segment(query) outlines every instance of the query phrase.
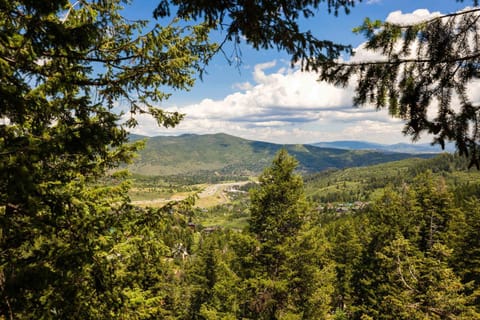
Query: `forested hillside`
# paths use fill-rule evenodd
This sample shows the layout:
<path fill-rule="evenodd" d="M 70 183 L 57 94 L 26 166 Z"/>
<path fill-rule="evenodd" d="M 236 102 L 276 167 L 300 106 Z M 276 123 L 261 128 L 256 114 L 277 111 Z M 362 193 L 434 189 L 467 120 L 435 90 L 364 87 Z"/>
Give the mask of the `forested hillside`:
<path fill-rule="evenodd" d="M 162 266 L 177 275 L 165 283 L 169 297 L 139 288 L 137 304 L 152 314 L 167 314 L 176 319 L 436 319 L 480 319 L 479 297 L 480 277 L 478 270 L 480 247 L 478 235 L 480 216 L 480 173 L 468 170 L 466 160 L 452 155 L 443 155 L 432 159 L 418 160 L 410 159 L 363 168 L 354 168 L 321 173 L 306 177 L 306 185 L 295 169 L 298 162 L 283 149 L 260 176 L 250 192 L 250 200 L 237 202 L 205 211 L 186 206 L 176 216 L 175 234 L 163 233 L 157 237 L 169 248 L 168 264 Z M 340 210 L 349 199 L 336 198 L 340 206 L 327 206 L 320 195 L 328 195 L 323 188 L 330 183 L 341 192 L 352 184 L 371 192 L 372 196 L 359 207 Z M 223 224 L 202 227 L 202 218 L 219 216 Z M 231 228 L 228 219 L 242 219 L 243 228 Z M 161 309 L 153 301 L 152 294 L 161 301 Z"/>
<path fill-rule="evenodd" d="M 358 1 L 332 0 L 277 1 L 224 1 L 160 0 L 152 13 L 156 20 L 130 16 L 130 1 L 116 0 L 12 0 L 0 2 L 0 320 L 27 319 L 199 319 L 313 319 L 339 320 L 436 319 L 480 319 L 480 191 L 478 174 L 465 167 L 480 167 L 480 109 L 466 93 L 479 76 L 480 8 L 475 7 L 407 26 L 368 20 L 357 31 L 366 33 L 369 49 L 386 52 L 386 60 L 370 63 L 339 64 L 335 59 L 352 52 L 351 46 L 318 39 L 308 30 L 300 30 L 297 21 L 321 11 L 348 13 Z M 283 49 L 302 70 L 319 71 L 319 77 L 345 86 L 351 78 L 358 80 L 354 102 L 373 104 L 406 121 L 404 132 L 415 139 L 428 132 L 439 146 L 453 141 L 462 158 L 446 156 L 429 160 L 411 160 L 361 169 L 342 169 L 407 158 L 411 155 L 327 149 L 301 145 L 280 146 L 217 135 L 199 137 L 185 136 L 163 142 L 153 139 L 133 162 L 143 143 L 129 141 L 129 131 L 139 126 L 139 119 L 148 115 L 165 129 L 178 125 L 185 115 L 160 108 L 173 91 L 190 89 L 216 55 L 225 53 L 223 45 L 232 39 L 236 45 L 243 41 L 257 49 Z M 214 175 L 259 174 L 255 181 L 231 192 L 239 200 L 210 210 L 196 206 L 198 186 L 178 186 L 194 193 L 154 208 L 132 202 L 131 192 L 139 181 L 154 189 L 158 175 L 197 172 Z M 241 224 L 202 224 L 206 215 L 243 219 Z M 358 199 L 362 205 L 354 208 L 329 206 Z M 330 169 L 308 179 L 306 189 L 301 174 Z M 125 169 L 132 163 L 132 171 L 152 176 L 132 178 Z M 211 35 L 220 30 L 225 31 L 223 43 Z"/>
<path fill-rule="evenodd" d="M 457 189 L 459 199 L 464 198 L 469 195 L 468 190 L 473 191 L 480 178 L 479 170 L 468 169 L 468 162 L 463 158 L 450 154 L 441 154 L 429 159 L 408 159 L 380 164 L 366 167 L 348 168 L 340 170 L 330 170 L 305 176 L 306 192 L 313 200 L 321 202 L 347 202 L 376 200 L 388 185 L 397 186 L 410 182 L 420 173 L 430 169 L 435 177 L 441 177 L 449 187 Z M 466 194 L 462 194 L 461 189 L 465 189 Z"/>
<path fill-rule="evenodd" d="M 337 169 L 349 167 L 364 166 L 409 158 L 426 158 L 434 156 L 432 153 L 416 154 L 360 150 L 346 150 L 331 148 L 322 148 L 309 145 L 282 145 L 264 142 L 248 140 L 224 134 L 214 134 L 210 135 L 187 135 L 167 137 L 161 136 L 149 138 L 145 138 L 145 148 L 139 151 L 139 156 L 128 168 L 134 173 L 150 176 L 186 174 L 190 175 L 202 172 L 210 175 L 214 173 L 225 175 L 258 175 L 281 148 L 286 148 L 290 154 L 294 155 L 299 162 L 298 170 L 304 172 L 317 172 L 328 169 Z M 133 140 L 142 139 L 137 136 Z"/>
<path fill-rule="evenodd" d="M 478 237 L 480 210 L 478 194 L 465 197 L 459 202 L 455 201 L 457 189 L 448 187 L 443 174 L 454 173 L 457 162 L 453 158 L 437 160 L 437 164 L 449 164 L 451 171 L 436 167 L 432 161 L 418 168 L 400 184 L 384 187 L 377 199 L 360 210 L 345 212 L 319 210 L 306 200 L 301 177 L 294 173 L 295 160 L 282 150 L 260 177 L 258 187 L 251 192 L 250 217 L 247 227 L 242 232 L 225 229 L 209 229 L 201 232 L 199 244 L 183 262 L 187 269 L 184 277 L 191 288 L 188 312 L 182 317 L 200 319 L 410 319 L 476 319 L 480 317 L 479 301 L 480 275 L 478 271 L 480 244 Z M 478 190 L 478 180 L 471 185 Z M 436 173 L 428 169 L 431 164 Z"/>

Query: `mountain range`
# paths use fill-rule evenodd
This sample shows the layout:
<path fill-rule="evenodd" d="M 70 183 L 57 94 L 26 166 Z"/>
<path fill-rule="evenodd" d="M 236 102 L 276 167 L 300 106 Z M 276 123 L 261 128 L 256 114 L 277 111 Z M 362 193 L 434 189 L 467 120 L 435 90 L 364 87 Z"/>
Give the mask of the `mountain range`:
<path fill-rule="evenodd" d="M 313 143 L 311 144 L 318 147 L 327 148 L 334 148 L 350 150 L 372 150 L 384 152 L 416 153 L 430 153 L 451 152 L 455 152 L 455 147 L 453 143 L 446 144 L 445 149 L 443 151 L 439 145 L 433 145 L 426 143 L 418 144 L 410 143 L 402 143 L 392 144 L 388 145 L 362 141 L 343 141 L 321 142 Z"/>
<path fill-rule="evenodd" d="M 348 150 L 344 148 L 321 147 L 307 144 L 292 144 L 284 145 L 258 141 L 253 141 L 225 134 L 215 134 L 199 135 L 189 134 L 178 136 L 168 136 L 146 137 L 131 134 L 130 140 L 144 139 L 146 143 L 144 149 L 139 152 L 139 156 L 129 167 L 130 171 L 137 174 L 154 176 L 163 175 L 210 173 L 225 175 L 256 175 L 269 165 L 276 152 L 282 148 L 286 148 L 291 155 L 295 156 L 299 163 L 298 170 L 302 172 L 317 172 L 329 169 L 338 169 L 352 167 L 365 166 L 415 157 L 424 158 L 433 157 L 433 153 L 419 153 L 415 154 L 378 150 Z"/>

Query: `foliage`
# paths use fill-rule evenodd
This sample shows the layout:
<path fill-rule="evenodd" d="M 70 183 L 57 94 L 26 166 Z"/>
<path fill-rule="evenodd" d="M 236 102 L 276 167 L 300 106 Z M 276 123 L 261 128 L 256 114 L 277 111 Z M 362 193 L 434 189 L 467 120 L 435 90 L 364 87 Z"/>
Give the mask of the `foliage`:
<path fill-rule="evenodd" d="M 337 58 L 343 52 L 351 52 L 351 46 L 337 44 L 329 40 L 319 40 L 309 31 L 301 31 L 298 23 L 298 19 L 313 17 L 318 11 L 322 4 L 326 2 L 329 12 L 333 11 L 336 16 L 342 8 L 347 14 L 355 4 L 355 0 L 327 0 L 287 1 L 272 0 L 268 1 L 195 1 L 175 0 L 171 1 L 161 0 L 154 13 L 156 17 L 170 16 L 172 7 L 177 11 L 176 15 L 184 19 L 203 19 L 206 24 L 216 29 L 225 29 L 226 33 L 225 41 L 233 41 L 238 44 L 243 38 L 256 49 L 272 49 L 283 50 L 292 56 L 292 65 L 299 61 L 305 69 L 313 68 L 312 57 L 323 61 L 327 59 Z"/>
<path fill-rule="evenodd" d="M 271 166 L 267 168 L 259 178 L 259 188 L 251 190 L 251 201 L 250 212 L 251 216 L 250 227 L 250 231 L 256 235 L 261 242 L 272 246 L 283 243 L 287 238 L 296 235 L 301 226 L 303 218 L 302 216 L 307 209 L 306 202 L 303 190 L 303 182 L 300 176 L 293 172 L 297 164 L 296 160 L 288 154 L 286 150 L 282 149 L 278 153 L 272 162 Z"/>
<path fill-rule="evenodd" d="M 201 319 L 236 318 L 259 319 L 445 319 L 474 319 L 479 317 L 478 246 L 475 234 L 478 230 L 478 197 L 466 202 L 456 203 L 454 193 L 448 188 L 441 173 L 457 171 L 450 166 L 457 160 L 451 156 L 428 160 L 439 168 L 436 177 L 430 170 L 416 175 L 417 170 L 406 170 L 413 176 L 398 184 L 382 188 L 382 196 L 361 210 L 325 218 L 326 213 L 308 210 L 300 176 L 294 173 L 295 161 L 283 149 L 259 178 L 260 184 L 251 193 L 249 233 L 222 229 L 203 234 L 196 256 L 191 260 L 190 273 L 194 290 L 190 317 Z"/>
<path fill-rule="evenodd" d="M 395 315 L 395 319 L 444 319 L 448 318 L 467 319 L 475 318 L 478 314 L 468 305 L 472 303 L 471 299 L 463 293 L 464 287 L 459 278 L 448 265 L 447 260 L 452 251 L 440 243 L 435 243 L 426 255 L 420 252 L 407 240 L 401 237 L 392 241 L 379 255 L 383 267 L 388 270 L 389 284 L 392 286 L 388 288 L 389 293 L 384 297 L 385 317 Z"/>
<path fill-rule="evenodd" d="M 84 318 L 106 319 L 122 317 L 142 319 L 180 313 L 179 305 L 183 294 L 181 280 L 174 277 L 174 263 L 168 260 L 173 254 L 172 249 L 181 242 L 189 251 L 192 245 L 192 236 L 183 217 L 174 212 L 181 211 L 180 207 L 167 210 L 139 210 L 126 204 L 126 186 L 122 184 L 116 187 L 89 187 L 80 181 L 56 189 L 58 195 L 63 188 L 68 189 L 62 195 L 66 204 L 63 210 L 44 208 L 36 214 L 40 217 L 17 216 L 15 220 L 2 214 L 2 225 L 9 227 L 2 229 L 2 248 L 8 248 L 3 253 L 3 257 L 7 262 L 2 265 L 2 312 L 5 317 L 14 316 L 20 318 Z"/>
<path fill-rule="evenodd" d="M 161 126 L 175 126 L 182 118 L 182 114 L 165 112 L 152 106 L 169 96 L 163 88 L 188 89 L 193 83 L 194 75 L 201 70 L 216 47 L 207 42 L 208 26 L 184 27 L 175 22 L 167 25 L 158 24 L 148 27 L 148 21 L 128 21 L 121 13 L 128 1 L 54 1 L 0 1 L 0 119 L 0 246 L 0 315 L 6 318 L 110 318 L 121 313 L 126 319 L 138 313 L 144 318 L 151 314 L 142 305 L 132 302 L 153 288 L 138 285 L 140 280 L 117 281 L 109 288 L 104 282 L 106 257 L 125 240 L 126 235 L 135 230 L 125 230 L 126 224 L 133 223 L 135 215 L 130 215 L 126 184 L 105 188 L 96 181 L 121 163 L 128 161 L 141 144 L 128 144 L 126 128 L 136 125 L 134 114 L 152 114 Z M 127 246 L 130 255 L 134 255 L 144 250 L 138 247 L 142 234 L 132 235 L 132 246 Z M 133 116 L 125 121 L 118 113 L 118 107 L 124 107 Z M 165 250 L 159 242 L 155 254 L 157 259 Z M 134 268 L 128 260 L 117 268 Z M 137 257 L 145 259 L 144 252 Z M 115 230 L 126 232 L 118 235 Z M 136 281 L 131 287 L 128 281 Z"/>
<path fill-rule="evenodd" d="M 329 310 L 332 268 L 330 263 L 326 257 L 325 243 L 318 238 L 319 234 L 313 230 L 305 223 L 308 219 L 309 211 L 303 188 L 303 182 L 300 176 L 293 172 L 298 162 L 288 154 L 286 150 L 282 148 L 273 159 L 271 166 L 267 167 L 259 179 L 259 187 L 251 191 L 250 219 L 249 230 L 259 243 L 255 256 L 256 264 L 253 269 L 256 273 L 255 277 L 247 279 L 250 295 L 250 313 L 261 319 L 285 319 L 301 317 L 305 319 L 318 319 L 325 318 Z"/>
<path fill-rule="evenodd" d="M 366 19 L 363 25 L 356 30 L 364 34 L 368 39 L 365 49 L 384 55 L 377 61 L 363 61 L 348 63 L 331 63 L 322 67 L 320 79 L 345 86 L 355 74 L 356 80 L 356 95 L 354 100 L 356 104 L 373 103 L 378 109 L 388 108 L 390 114 L 406 121 L 403 132 L 416 140 L 425 132 L 434 136 L 433 143 L 440 144 L 444 149 L 446 142 L 454 141 L 460 154 L 470 158 L 470 166 L 480 167 L 479 134 L 479 105 L 469 96 L 468 87 L 478 79 L 478 49 L 480 45 L 478 35 L 480 11 L 478 8 L 466 8 L 461 11 L 436 17 L 412 25 L 402 25 Z M 431 109 L 435 110 L 435 116 L 429 116 Z"/>
<path fill-rule="evenodd" d="M 108 306 L 108 302 L 97 298 L 95 292 L 102 291 L 98 280 L 99 256 L 110 249 L 111 245 L 104 237 L 109 237 L 111 228 L 117 227 L 117 217 L 122 212 L 125 201 L 123 197 L 124 190 L 113 188 L 96 188 L 88 187 L 80 180 L 64 184 L 60 183 L 49 185 L 51 194 L 47 193 L 42 198 L 45 203 L 38 201 L 37 206 L 30 205 L 29 214 L 18 211 L 10 212 L 6 210 L 1 210 L 2 230 L 1 239 L 2 253 L 1 276 L 2 280 L 0 309 L 4 317 L 32 318 L 73 317 L 86 318 L 95 317 L 105 312 L 114 312 L 115 306 Z M 60 204 L 53 201 L 61 199 Z"/>
<path fill-rule="evenodd" d="M 434 180 L 428 173 L 418 177 L 411 185 L 405 185 L 401 188 L 386 190 L 385 195 L 368 210 L 368 229 L 359 263 L 353 266 L 354 274 L 352 282 L 356 296 L 354 307 L 350 308 L 355 316 L 359 317 L 364 314 L 377 319 L 422 319 L 426 318 L 439 319 L 457 317 L 463 319 L 474 318 L 478 316 L 475 304 L 475 296 L 470 289 L 470 284 L 462 281 L 460 275 L 450 266 L 452 253 L 460 247 L 449 247 L 451 237 L 455 234 L 451 227 L 454 222 L 461 217 L 461 211 L 455 208 L 452 195 L 440 180 Z"/>
<path fill-rule="evenodd" d="M 195 259 L 188 269 L 188 276 L 192 285 L 192 299 L 190 302 L 189 319 L 236 319 L 240 312 L 241 286 L 241 278 L 235 269 L 235 265 L 234 261 L 238 259 L 237 253 L 232 244 L 238 236 L 230 232 L 225 233 L 216 232 L 202 239 Z"/>
<path fill-rule="evenodd" d="M 247 20 L 231 29 L 229 36 L 245 35 L 258 48 L 278 44 L 280 49 L 300 48 L 298 60 L 310 55 L 309 34 L 288 34 L 284 31 L 297 28 L 295 22 L 305 5 L 316 8 L 322 1 L 292 2 L 279 9 L 266 2 L 239 4 L 218 2 L 218 9 L 202 2 L 189 2 L 190 6 L 178 6 L 184 16 L 207 17 L 207 24 L 188 28 L 174 23 L 165 26 L 158 24 L 148 31 L 146 21 L 128 21 L 120 14 L 122 1 L 0 1 L 0 117 L 0 281 L 0 318 L 5 319 L 219 319 L 314 319 L 479 318 L 479 209 L 478 186 L 456 170 L 461 161 L 433 160 L 438 172 L 418 174 L 421 167 L 394 169 L 397 175 L 418 176 L 411 180 L 393 180 L 399 184 L 378 188 L 382 195 L 364 210 L 326 219 L 309 207 L 301 178 L 295 171 L 297 162 L 282 149 L 259 179 L 261 185 L 251 193 L 249 232 L 222 230 L 198 232 L 189 223 L 194 199 L 170 203 L 159 209 L 142 209 L 131 206 L 124 173 L 110 171 L 131 158 L 139 144 L 127 145 L 127 133 L 113 107 L 123 98 L 130 113 L 151 113 L 164 126 L 176 125 L 183 115 L 156 110 L 150 105 L 167 97 L 164 86 L 185 90 L 193 83 L 193 72 L 199 72 L 217 47 L 207 42 L 208 31 L 229 14 L 235 23 L 251 14 L 243 9 L 253 7 L 252 16 L 262 13 L 258 38 L 252 38 L 258 25 Z M 439 143 L 463 132 L 462 126 L 477 110 L 465 99 L 458 119 L 448 111 L 450 92 L 462 93 L 475 68 L 465 60 L 445 83 L 436 88 L 444 93 L 440 110 L 447 121 L 456 121 L 459 127 L 449 133 L 439 117 Z M 432 35 L 430 23 L 444 29 L 462 15 L 469 22 L 477 10 L 426 22 L 421 28 L 410 31 L 411 41 L 419 34 Z M 441 80 L 455 58 L 448 55 L 433 66 Z M 335 10 L 352 6 L 354 1 L 327 1 L 328 6 Z M 334 57 L 346 47 L 317 43 Z M 419 96 L 398 97 L 411 110 L 416 97 L 425 98 L 423 91 Z M 476 138 L 474 129 L 465 146 L 470 153 Z M 412 119 L 428 126 L 432 131 L 437 127 L 414 114 Z M 166 2 L 162 1 L 156 15 L 167 14 Z M 456 180 L 462 188 L 451 190 L 447 179 Z M 417 85 L 406 78 L 405 89 Z M 283 18 L 292 18 L 291 24 L 281 24 Z M 269 21 L 279 22 L 271 31 Z M 136 125 L 133 117 L 125 125 Z M 375 41 L 382 32 L 371 34 Z M 414 67 L 407 76 L 417 75 Z M 471 197 L 466 200 L 455 193 Z"/>
<path fill-rule="evenodd" d="M 99 301 L 104 301 L 104 315 L 98 314 L 97 318 L 104 317 L 108 318 L 107 314 L 114 318 L 154 319 L 158 318 L 169 319 L 177 319 L 185 316 L 184 301 L 191 296 L 190 287 L 186 285 L 186 280 L 181 271 L 184 258 L 192 251 L 193 241 L 193 231 L 187 228 L 187 220 L 185 216 L 177 213 L 182 209 L 170 207 L 162 209 L 140 209 L 136 208 L 122 213 L 123 223 L 110 230 L 110 234 L 101 238 L 110 250 L 98 252 L 96 257 L 97 265 L 97 278 L 101 288 L 96 290 L 92 295 Z"/>

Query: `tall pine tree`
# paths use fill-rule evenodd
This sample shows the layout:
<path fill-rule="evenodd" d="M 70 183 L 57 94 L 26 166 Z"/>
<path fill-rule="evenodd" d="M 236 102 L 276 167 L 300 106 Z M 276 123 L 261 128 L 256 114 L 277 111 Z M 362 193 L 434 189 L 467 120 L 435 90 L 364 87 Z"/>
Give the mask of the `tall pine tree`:
<path fill-rule="evenodd" d="M 121 15 L 129 1 L 73 1 L 63 0 L 41 1 L 0 1 L 0 280 L 0 318 L 64 318 L 98 319 L 112 317 L 121 298 L 117 297 L 109 301 L 97 298 L 106 288 L 102 281 L 102 257 L 112 250 L 115 244 L 115 230 L 124 230 L 125 217 L 130 217 L 125 185 L 107 189 L 97 181 L 122 162 L 129 160 L 137 147 L 127 144 L 127 128 L 135 125 L 135 114 L 152 114 L 160 125 L 173 126 L 181 120 L 182 114 L 164 112 L 152 105 L 168 97 L 164 86 L 185 90 L 193 84 L 194 74 L 201 69 L 215 47 L 208 44 L 206 26 L 186 27 L 173 24 L 165 25 L 157 24 L 149 29 L 147 21 L 132 21 Z M 117 110 L 120 102 L 131 117 L 122 122 Z M 118 178 L 109 180 L 114 185 Z"/>
<path fill-rule="evenodd" d="M 254 257 L 256 261 L 253 267 L 255 271 L 253 276 L 244 280 L 245 289 L 250 300 L 247 316 L 259 319 L 322 319 L 328 312 L 330 300 L 332 272 L 331 266 L 325 257 L 325 243 L 304 228 L 309 212 L 309 206 L 304 193 L 302 178 L 294 172 L 298 162 L 283 149 L 277 153 L 270 167 L 266 168 L 259 178 L 259 187 L 252 191 L 250 211 L 251 215 L 249 230 L 258 240 L 259 246 Z"/>

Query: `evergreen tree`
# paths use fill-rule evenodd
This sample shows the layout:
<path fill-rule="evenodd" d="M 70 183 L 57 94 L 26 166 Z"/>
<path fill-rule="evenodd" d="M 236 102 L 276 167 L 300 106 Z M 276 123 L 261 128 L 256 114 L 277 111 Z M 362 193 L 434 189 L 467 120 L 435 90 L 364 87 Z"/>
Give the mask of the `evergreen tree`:
<path fill-rule="evenodd" d="M 460 210 L 456 209 L 453 200 L 453 194 L 447 188 L 444 179 L 434 179 L 430 170 L 424 173 L 417 176 L 414 181 L 413 186 L 419 208 L 418 209 L 423 221 L 418 222 L 422 227 L 420 231 L 419 247 L 423 251 L 427 251 L 431 249 L 435 243 L 441 243 L 445 244 L 449 233 L 447 233 L 450 222 L 461 217 Z"/>
<path fill-rule="evenodd" d="M 447 246 L 452 240 L 452 222 L 463 218 L 458 209 L 454 207 L 452 194 L 448 191 L 440 179 L 435 181 L 429 172 L 418 176 L 412 185 L 405 185 L 399 191 L 387 190 L 381 199 L 372 206 L 368 221 L 369 225 L 370 240 L 362 255 L 362 259 L 352 279 L 356 296 L 354 310 L 354 317 L 369 316 L 375 319 L 446 319 L 450 318 L 471 319 L 479 316 L 475 307 L 475 293 L 471 289 L 471 284 L 466 283 L 450 264 L 452 260 L 452 249 Z"/>
<path fill-rule="evenodd" d="M 337 221 L 329 223 L 326 228 L 327 235 L 332 247 L 331 252 L 331 259 L 336 262 L 334 263 L 336 277 L 335 282 L 335 291 L 333 295 L 333 304 L 337 310 L 341 310 L 347 314 L 351 314 L 355 296 L 353 282 L 353 278 L 356 270 L 358 269 L 364 247 L 363 248 L 361 229 L 358 222 L 351 217 L 347 217 Z"/>
<path fill-rule="evenodd" d="M 288 298 L 282 319 L 329 319 L 332 307 L 332 298 L 334 294 L 334 287 L 336 283 L 336 272 L 335 263 L 331 256 L 331 246 L 324 234 L 324 229 L 306 222 L 297 236 L 289 239 L 289 249 L 287 252 L 287 259 L 283 276 L 287 278 Z"/>
<path fill-rule="evenodd" d="M 467 200 L 463 207 L 460 215 L 450 222 L 448 236 L 448 243 L 453 250 L 452 254 L 451 265 L 453 269 L 461 278 L 463 283 L 467 284 L 467 292 L 476 297 L 477 312 L 480 312 L 480 239 L 478 236 L 480 228 L 480 207 L 478 198 L 473 198 Z"/>
<path fill-rule="evenodd" d="M 303 181 L 300 175 L 296 174 L 294 171 L 298 163 L 285 149 L 281 149 L 274 158 L 271 165 L 266 168 L 259 178 L 259 187 L 252 190 L 250 195 L 251 201 L 250 209 L 251 215 L 249 226 L 251 232 L 257 235 L 261 242 L 274 242 L 281 243 L 288 237 L 295 235 L 301 227 L 303 215 L 307 205 L 303 188 Z"/>
<path fill-rule="evenodd" d="M 166 86 L 183 90 L 192 86 L 194 73 L 200 70 L 215 47 L 207 43 L 207 27 L 183 27 L 177 24 L 159 25 L 147 30 L 147 21 L 131 21 L 122 17 L 123 4 L 128 5 L 128 1 L 115 0 L 109 1 L 15 1 L 0 2 L 0 168 L 0 318 L 62 318 L 97 319 L 113 317 L 120 307 L 116 289 L 111 287 L 112 299 L 100 299 L 106 289 L 102 281 L 102 256 L 108 255 L 116 243 L 111 230 L 123 230 L 126 234 L 124 217 L 129 217 L 127 186 L 107 188 L 98 183 L 98 179 L 123 162 L 128 161 L 139 145 L 127 145 L 127 127 L 135 125 L 134 114 L 152 114 L 162 126 L 174 126 L 183 116 L 154 108 L 152 104 L 169 97 L 162 89 Z M 132 118 L 120 124 L 120 116 L 114 109 L 121 100 Z M 110 180 L 113 185 L 118 177 Z"/>
<path fill-rule="evenodd" d="M 110 230 L 109 234 L 101 237 L 101 242 L 108 251 L 100 251 L 95 255 L 96 265 L 96 281 L 101 284 L 101 289 L 96 290 L 94 296 L 101 303 L 103 313 L 98 312 L 95 318 L 152 319 L 178 319 L 187 318 L 187 302 L 193 294 L 184 270 L 185 259 L 189 256 L 188 244 L 192 241 L 192 231 L 187 225 L 187 217 L 179 212 L 180 208 L 172 207 L 158 209 L 143 209 L 137 208 L 122 212 L 122 224 L 117 223 L 114 230 Z M 176 247 L 182 249 L 182 256 L 177 255 Z"/>
<path fill-rule="evenodd" d="M 255 254 L 254 275 L 244 280 L 245 294 L 249 299 L 248 308 L 246 316 L 259 319 L 322 319 L 328 314 L 330 301 L 332 274 L 333 270 L 331 264 L 327 258 L 324 239 L 320 237 L 316 239 L 313 232 L 304 229 L 309 211 L 303 188 L 303 181 L 299 175 L 293 172 L 297 164 L 296 160 L 289 155 L 286 150 L 282 149 L 277 153 L 270 167 L 266 168 L 259 178 L 259 188 L 252 190 L 250 211 L 251 215 L 249 230 L 258 240 L 259 246 Z"/>
<path fill-rule="evenodd" d="M 356 104 L 374 103 L 377 109 L 388 108 L 390 114 L 406 121 L 403 132 L 417 141 L 424 132 L 434 136 L 433 142 L 444 147 L 447 142 L 454 142 L 460 154 L 470 158 L 470 166 L 474 165 L 480 170 L 480 123 L 478 104 L 468 95 L 468 86 L 478 78 L 478 65 L 479 59 L 478 50 L 480 43 L 478 36 L 480 9 L 467 7 L 461 11 L 431 18 L 430 20 L 404 25 L 367 19 L 356 31 L 364 34 L 368 39 L 365 49 L 384 55 L 379 61 L 363 61 L 351 63 L 332 63 L 322 65 L 320 78 L 337 84 L 346 85 L 354 74 L 356 78 L 356 95 L 354 100 Z M 429 115 L 431 109 L 435 110 L 435 117 Z M 478 5 L 478 1 L 474 0 L 474 5 Z"/>
<path fill-rule="evenodd" d="M 388 292 L 383 298 L 380 308 L 383 312 L 379 318 L 386 319 L 475 319 L 480 316 L 472 305 L 472 297 L 465 294 L 465 288 L 460 279 L 448 265 L 448 259 L 452 251 L 440 243 L 435 243 L 426 253 L 422 253 L 406 239 L 400 236 L 389 244 L 379 255 L 382 267 L 386 269 L 388 274 L 388 281 L 382 285 L 388 287 Z"/>
<path fill-rule="evenodd" d="M 293 172 L 297 165 L 297 161 L 292 157 L 288 153 L 285 149 L 281 149 L 277 154 L 273 160 L 271 166 L 265 169 L 259 179 L 259 188 L 253 189 L 250 195 L 251 199 L 249 229 L 258 239 L 262 246 L 261 262 L 268 268 L 268 272 L 275 274 L 278 270 L 278 263 L 282 263 L 281 245 L 285 243 L 287 239 L 295 236 L 301 228 L 307 207 L 303 186 L 302 178 Z"/>
<path fill-rule="evenodd" d="M 236 253 L 232 248 L 231 244 L 236 236 L 230 232 L 217 231 L 212 234 L 204 235 L 201 240 L 200 247 L 189 263 L 188 274 L 192 288 L 192 299 L 190 302 L 188 319 L 237 319 L 240 312 L 241 292 L 241 279 L 234 268 L 234 261 L 236 258 Z"/>
<path fill-rule="evenodd" d="M 179 0 L 160 0 L 157 8 L 153 14 L 157 17 L 170 16 L 172 7 L 176 12 L 176 16 L 186 19 L 203 19 L 209 25 L 226 31 L 225 40 L 229 40 L 239 44 L 242 37 L 256 49 L 270 49 L 274 48 L 285 51 L 292 56 L 292 65 L 299 61 L 305 69 L 315 68 L 315 62 L 336 58 L 343 52 L 351 52 L 351 47 L 347 45 L 337 44 L 330 40 L 319 40 L 310 30 L 302 31 L 298 22 L 300 18 L 310 18 L 316 15 L 323 3 L 327 4 L 328 10 L 336 15 L 341 11 L 348 13 L 355 4 L 356 0 L 322 0 L 288 1 L 273 0 L 263 1 L 244 1 L 240 0 L 232 1 L 215 0 L 206 2 L 197 0 L 193 1 Z"/>

